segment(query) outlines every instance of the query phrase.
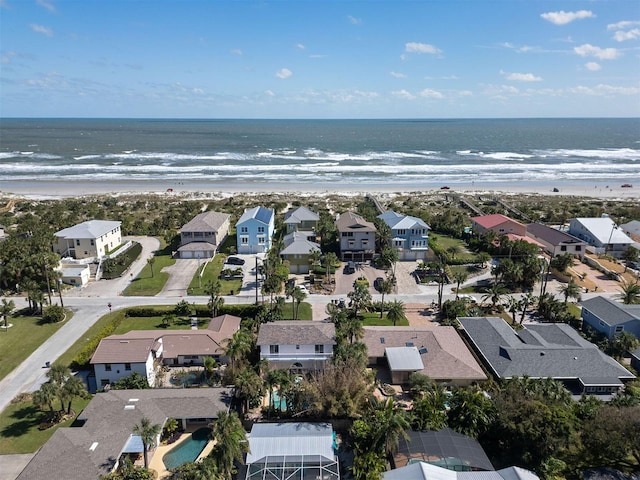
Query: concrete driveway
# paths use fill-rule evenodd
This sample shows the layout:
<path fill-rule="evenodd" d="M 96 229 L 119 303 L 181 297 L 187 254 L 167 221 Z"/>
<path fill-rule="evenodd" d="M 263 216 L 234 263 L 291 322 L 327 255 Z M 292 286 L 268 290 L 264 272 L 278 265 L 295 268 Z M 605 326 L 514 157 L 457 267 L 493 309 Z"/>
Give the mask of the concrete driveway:
<path fill-rule="evenodd" d="M 159 295 L 167 297 L 181 297 L 187 295 L 187 290 L 194 276 L 199 269 L 205 265 L 205 259 L 176 259 L 175 264 L 162 269 L 162 271 L 169 274 L 168 279 Z"/>

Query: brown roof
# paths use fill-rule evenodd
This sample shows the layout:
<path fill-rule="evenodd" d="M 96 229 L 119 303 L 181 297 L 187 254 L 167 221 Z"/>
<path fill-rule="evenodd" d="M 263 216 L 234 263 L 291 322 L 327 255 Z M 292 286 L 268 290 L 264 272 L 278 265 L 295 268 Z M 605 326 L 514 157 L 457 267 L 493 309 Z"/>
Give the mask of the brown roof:
<path fill-rule="evenodd" d="M 257 342 L 258 345 L 294 345 L 335 344 L 335 324 L 315 321 L 279 321 L 264 324 L 260 326 Z"/>
<path fill-rule="evenodd" d="M 225 222 L 230 218 L 229 214 L 215 212 L 213 211 L 207 211 L 209 212 L 204 212 L 197 215 L 190 221 L 181 228 L 180 232 L 204 232 L 213 231 L 217 232 Z"/>
<path fill-rule="evenodd" d="M 132 432 L 133 427 L 145 416 L 154 424 L 163 425 L 168 418 L 216 418 L 220 411 L 227 411 L 230 397 L 230 391 L 216 388 L 206 389 L 158 389 L 136 390 L 114 390 L 104 393 L 98 393 L 78 417 L 85 422 L 79 427 L 58 429 L 51 438 L 36 454 L 19 476 L 19 480 L 26 480 L 46 478 L 57 478 L 67 480 L 83 480 L 97 478 L 108 473 L 120 455 Z"/>
<path fill-rule="evenodd" d="M 212 319 L 207 329 L 199 330 L 135 330 L 119 335 L 112 335 L 102 339 L 90 363 L 137 363 L 146 361 L 151 350 L 157 350 L 157 344 L 160 340 L 163 345 L 162 357 L 167 358 L 176 358 L 181 355 L 214 355 L 223 353 L 226 341 L 239 329 L 241 318 L 231 315 L 222 315 Z"/>
<path fill-rule="evenodd" d="M 361 216 L 351 212 L 348 212 L 341 214 L 335 223 L 339 232 L 353 231 L 366 232 L 375 232 L 377 229 L 373 223 L 367 221 Z"/>
<path fill-rule="evenodd" d="M 368 356 L 377 358 L 384 357 L 386 347 L 397 347 L 414 346 L 419 350 L 424 366 L 422 373 L 435 380 L 458 379 L 486 380 L 486 375 L 455 329 L 451 327 L 440 326 L 435 328 L 428 326 L 395 327 L 373 326 L 366 326 L 364 330 L 364 336 L 362 342 L 367 346 Z"/>
<path fill-rule="evenodd" d="M 471 220 L 477 224 L 485 228 L 490 229 L 496 227 L 496 226 L 506 222 L 511 222 L 515 224 L 520 225 L 524 227 L 524 225 L 519 222 L 501 214 L 491 214 L 489 215 L 485 215 L 472 217 Z"/>

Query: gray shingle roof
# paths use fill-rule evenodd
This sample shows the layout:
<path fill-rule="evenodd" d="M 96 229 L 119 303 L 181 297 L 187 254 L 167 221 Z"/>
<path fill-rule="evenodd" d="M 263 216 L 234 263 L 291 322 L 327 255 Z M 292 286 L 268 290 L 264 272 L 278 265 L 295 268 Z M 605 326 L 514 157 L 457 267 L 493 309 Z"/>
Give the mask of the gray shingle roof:
<path fill-rule="evenodd" d="M 536 238 L 542 239 L 552 245 L 571 244 L 585 244 L 587 243 L 567 233 L 540 223 L 532 223 L 527 225 L 527 234 L 531 233 Z"/>
<path fill-rule="evenodd" d="M 71 227 L 66 228 L 55 233 L 55 236 L 60 238 L 79 239 L 96 239 L 116 228 L 120 227 L 121 221 L 91 220 L 90 221 L 86 221 Z"/>
<path fill-rule="evenodd" d="M 416 217 L 400 214 L 393 211 L 388 211 L 384 213 L 377 216 L 381 219 L 391 228 L 394 229 L 408 229 L 415 228 L 415 224 L 420 228 L 430 229 L 430 227 L 421 219 Z"/>
<path fill-rule="evenodd" d="M 351 212 L 345 212 L 339 216 L 335 223 L 339 232 L 355 231 L 360 232 L 375 232 L 377 229 L 373 223 L 367 221 L 361 216 Z"/>
<path fill-rule="evenodd" d="M 319 215 L 305 207 L 302 206 L 292 211 L 291 210 L 286 213 L 284 223 L 287 224 L 295 224 L 300 223 L 304 221 L 319 221 Z"/>
<path fill-rule="evenodd" d="M 304 232 L 292 232 L 284 237 L 285 248 L 279 253 L 282 255 L 289 255 L 293 254 L 306 255 L 315 250 L 320 251 L 320 245 L 307 239 L 307 234 Z"/>
<path fill-rule="evenodd" d="M 601 296 L 596 296 L 579 303 L 582 307 L 606 323 L 611 326 L 626 323 L 632 320 L 636 319 L 640 320 L 640 305 L 627 305 L 613 301 L 608 298 Z"/>
<path fill-rule="evenodd" d="M 220 213 L 212 211 L 209 211 L 198 214 L 181 228 L 180 232 L 217 232 L 230 217 L 230 215 L 225 213 Z"/>
<path fill-rule="evenodd" d="M 492 317 L 465 317 L 458 320 L 483 358 L 496 375 L 502 378 L 510 378 L 516 376 L 528 376 L 534 378 L 576 379 L 597 377 L 609 379 L 606 384 L 618 383 L 623 378 L 627 379 L 635 377 L 611 358 L 604 354 L 594 345 L 582 338 L 573 328 L 565 324 L 528 324 L 522 332 L 515 332 L 502 318 Z"/>
<path fill-rule="evenodd" d="M 68 480 L 81 480 L 94 479 L 109 472 L 120 455 L 128 440 L 134 426 L 145 416 L 154 424 L 163 425 L 168 418 L 216 418 L 219 411 L 227 411 L 231 397 L 230 392 L 224 389 L 206 388 L 208 389 L 160 389 L 138 390 L 114 390 L 96 395 L 79 417 L 85 423 L 80 427 L 58 429 L 47 443 L 40 449 L 18 477 L 19 480 L 39 480 L 43 478 L 54 478 Z M 134 408 L 124 408 L 128 405 Z"/>
<path fill-rule="evenodd" d="M 315 321 L 279 321 L 262 324 L 259 331 L 257 342 L 258 345 L 303 345 L 328 344 L 335 345 L 335 324 Z"/>

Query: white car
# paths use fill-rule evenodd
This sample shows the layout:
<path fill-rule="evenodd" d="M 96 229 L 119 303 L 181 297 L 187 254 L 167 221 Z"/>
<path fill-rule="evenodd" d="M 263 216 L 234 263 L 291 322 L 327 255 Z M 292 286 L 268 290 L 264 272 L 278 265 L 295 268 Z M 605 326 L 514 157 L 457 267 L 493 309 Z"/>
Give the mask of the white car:
<path fill-rule="evenodd" d="M 308 295 L 309 293 L 308 289 L 307 288 L 304 284 L 301 284 L 296 286 L 296 288 L 300 290 L 304 293 Z"/>

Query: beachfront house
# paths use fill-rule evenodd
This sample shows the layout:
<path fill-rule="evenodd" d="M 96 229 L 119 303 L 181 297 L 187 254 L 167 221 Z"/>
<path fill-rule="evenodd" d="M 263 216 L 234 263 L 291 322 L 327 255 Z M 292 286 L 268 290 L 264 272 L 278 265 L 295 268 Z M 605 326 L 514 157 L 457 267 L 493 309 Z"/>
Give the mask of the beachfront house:
<path fill-rule="evenodd" d="M 156 370 L 161 364 L 169 366 L 180 366 L 203 365 L 205 357 L 212 357 L 220 363 L 226 363 L 227 359 L 224 354 L 227 342 L 240 327 L 241 318 L 230 315 L 222 315 L 212 319 L 206 328 L 198 330 L 134 330 L 124 334 L 107 336 L 101 340 L 90 362 L 93 367 L 97 388 L 102 388 L 136 372 L 145 377 L 152 388 L 156 383 Z"/>
<path fill-rule="evenodd" d="M 582 337 L 568 324 L 530 324 L 517 332 L 500 317 L 462 317 L 458 319 L 465 335 L 488 370 L 495 378 L 506 379 L 527 376 L 531 378 L 553 378 L 562 382 L 573 395 L 610 395 L 622 389 L 625 382 L 632 380 L 636 377 L 610 357 L 604 354 L 599 348 Z"/>
<path fill-rule="evenodd" d="M 313 232 L 315 237 L 315 232 L 320 218 L 318 214 L 301 205 L 297 209 L 288 211 L 284 217 L 284 223 L 287 233 L 296 232 Z"/>
<path fill-rule="evenodd" d="M 237 244 L 237 253 L 242 254 L 266 253 L 271 246 L 271 242 L 275 227 L 275 220 L 274 211 L 261 206 L 259 206 L 245 211 L 236 224 Z"/>
<path fill-rule="evenodd" d="M 631 238 L 626 235 L 621 228 L 617 226 L 613 220 L 607 216 L 591 218 L 575 218 L 570 221 L 568 233 L 588 243 L 594 253 L 610 255 L 617 258 L 621 258 L 623 254 L 634 242 Z"/>
<path fill-rule="evenodd" d="M 613 339 L 615 335 L 625 332 L 631 333 L 640 339 L 640 305 L 628 305 L 617 302 L 602 296 L 597 296 L 581 302 L 581 316 L 583 324 L 604 335 L 609 339 Z"/>
<path fill-rule="evenodd" d="M 181 228 L 180 233 L 180 246 L 178 249 L 179 258 L 191 259 L 196 258 L 210 258 L 214 257 L 219 247 L 224 241 L 229 233 L 230 225 L 230 215 L 228 214 L 209 211 L 198 214 Z"/>
<path fill-rule="evenodd" d="M 315 251 L 320 251 L 320 245 L 313 241 L 309 240 L 308 232 L 293 231 L 285 236 L 283 240 L 285 247 L 280 253 L 280 257 L 289 264 L 289 271 L 293 274 L 307 274 L 310 270 L 310 255 Z"/>
<path fill-rule="evenodd" d="M 288 422 L 290 423 L 254 423 L 249 436 L 249 452 L 246 458 L 246 480 L 269 479 L 275 480 L 292 479 L 307 479 L 340 480 L 340 471 L 337 453 L 336 437 L 330 423 Z"/>
<path fill-rule="evenodd" d="M 411 373 L 417 372 L 427 376 L 436 382 L 447 385 L 465 386 L 488 379 L 485 373 L 459 335 L 453 327 L 441 326 L 436 328 L 423 326 L 365 326 L 362 341 L 366 346 L 369 365 L 380 369 L 389 369 L 392 384 L 406 384 Z"/>
<path fill-rule="evenodd" d="M 71 257 L 75 259 L 90 259 L 92 258 L 99 259 L 122 244 L 121 221 L 90 220 L 59 231 L 54 234 L 56 241 L 53 247 L 54 251 L 62 257 Z"/>
<path fill-rule="evenodd" d="M 582 258 L 586 252 L 587 243 L 567 233 L 540 223 L 532 223 L 527 225 L 526 233 L 528 237 L 533 239 L 543 246 L 544 250 L 552 257 L 560 255 L 569 254 L 577 257 Z"/>
<path fill-rule="evenodd" d="M 508 235 L 510 234 L 516 237 L 525 237 L 527 233 L 527 227 L 523 224 L 504 215 L 498 214 L 493 214 L 489 215 L 485 215 L 472 217 L 472 228 L 475 233 L 480 236 L 484 235 L 489 231 L 495 232 L 498 237 L 502 235 Z"/>
<path fill-rule="evenodd" d="M 58 428 L 50 438 L 35 454 L 17 478 L 21 480 L 62 479 L 67 480 L 98 479 L 116 470 L 125 456 L 140 464 L 143 453 L 143 445 L 140 436 L 133 434 L 133 429 L 145 417 L 153 425 L 164 426 L 168 418 L 176 419 L 183 429 L 205 427 L 217 418 L 219 413 L 228 411 L 232 395 L 229 390 L 218 388 L 197 389 L 170 389 L 114 390 L 96 394 L 88 405 L 78 416 L 72 427 Z M 153 462 L 154 449 L 148 451 L 150 462 Z M 153 442 L 153 447 L 160 444 L 159 434 Z"/>
<path fill-rule="evenodd" d="M 375 252 L 375 237 L 377 229 L 373 223 L 366 220 L 359 215 L 352 212 L 347 212 L 340 215 L 335 222 L 336 228 L 338 230 L 340 254 L 342 260 L 364 261 L 372 258 Z"/>
<path fill-rule="evenodd" d="M 307 371 L 322 370 L 333 355 L 333 349 L 336 344 L 335 327 L 334 323 L 329 323 L 314 321 L 279 321 L 262 324 L 258 333 L 257 344 L 260 349 L 260 360 L 268 360 L 271 367 L 277 369 L 288 369 L 296 373 Z"/>
<path fill-rule="evenodd" d="M 390 246 L 396 249 L 399 255 L 399 260 L 425 260 L 428 249 L 428 234 L 430 227 L 421 219 L 416 217 L 400 214 L 393 211 L 388 211 L 378 216 L 391 230 Z"/>

